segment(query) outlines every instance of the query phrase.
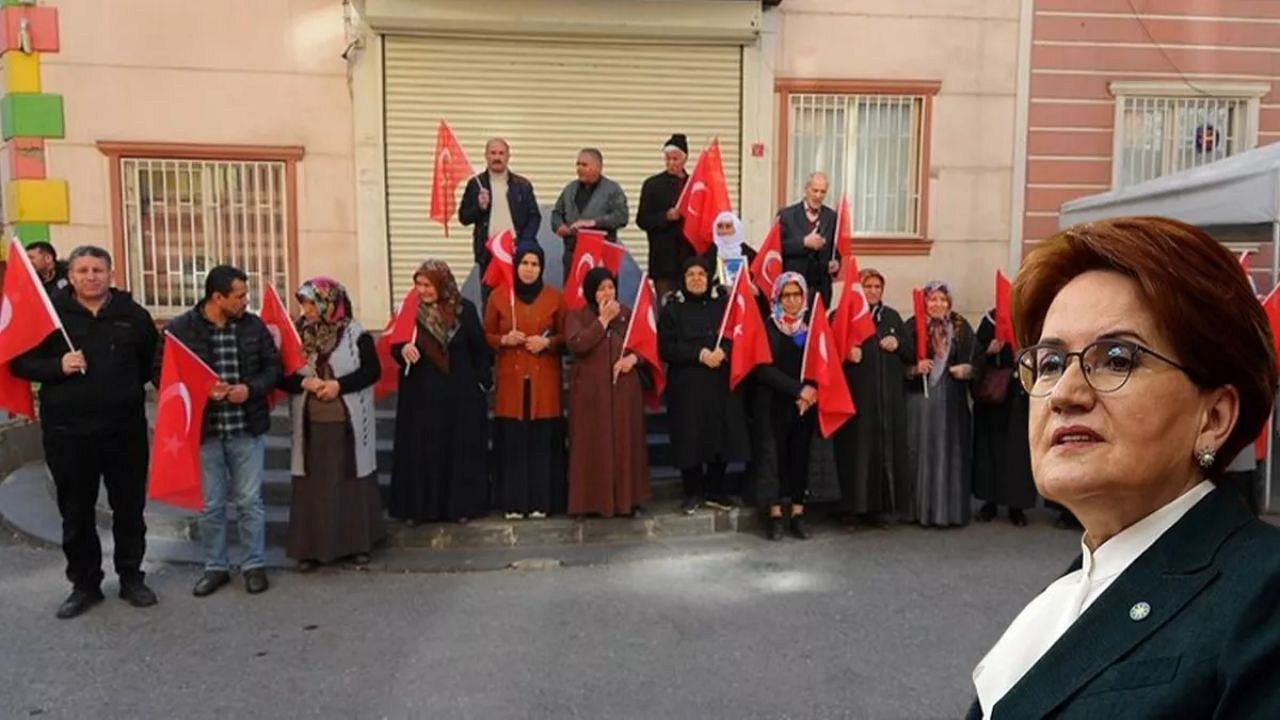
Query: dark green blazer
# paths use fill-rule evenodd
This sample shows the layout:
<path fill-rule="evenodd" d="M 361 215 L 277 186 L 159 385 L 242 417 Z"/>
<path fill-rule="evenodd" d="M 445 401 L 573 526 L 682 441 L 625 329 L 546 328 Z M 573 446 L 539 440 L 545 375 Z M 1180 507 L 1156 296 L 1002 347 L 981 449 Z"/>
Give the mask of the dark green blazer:
<path fill-rule="evenodd" d="M 994 706 L 994 720 L 1024 720 L 1047 717 L 1116 720 L 1123 718 L 1221 718 L 1225 719 L 1280 718 L 1280 530 L 1252 517 L 1235 494 L 1218 487 L 1190 510 L 1127 569 L 1108 588 L 1008 693 Z M 968 714 L 970 720 L 983 717 L 976 700 Z M 1082 567 L 1078 557 L 1068 573 Z"/>

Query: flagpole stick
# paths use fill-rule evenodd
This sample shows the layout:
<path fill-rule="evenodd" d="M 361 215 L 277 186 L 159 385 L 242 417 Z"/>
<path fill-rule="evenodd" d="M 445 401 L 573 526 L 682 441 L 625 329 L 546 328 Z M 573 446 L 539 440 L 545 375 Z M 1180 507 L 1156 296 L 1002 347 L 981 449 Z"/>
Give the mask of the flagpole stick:
<path fill-rule="evenodd" d="M 622 347 L 622 353 L 625 353 L 627 345 L 635 320 L 637 314 L 635 310 L 646 284 L 648 276 L 647 272 L 642 274 L 638 287 L 635 301 L 633 302 L 632 313 L 625 332 Z M 613 379 L 613 384 L 616 385 L 619 375 L 615 368 Z"/>
<path fill-rule="evenodd" d="M 731 314 L 739 282 L 747 271 L 744 266 L 739 272 L 735 279 L 729 295 L 729 301 L 726 306 L 726 310 L 721 322 L 715 346 L 718 349 L 723 340 L 729 316 Z"/>
<path fill-rule="evenodd" d="M 412 363 L 406 362 L 403 374 L 404 378 L 408 376 L 412 367 Z M 416 345 L 417 331 L 416 324 L 413 333 L 411 337 L 410 344 Z"/>

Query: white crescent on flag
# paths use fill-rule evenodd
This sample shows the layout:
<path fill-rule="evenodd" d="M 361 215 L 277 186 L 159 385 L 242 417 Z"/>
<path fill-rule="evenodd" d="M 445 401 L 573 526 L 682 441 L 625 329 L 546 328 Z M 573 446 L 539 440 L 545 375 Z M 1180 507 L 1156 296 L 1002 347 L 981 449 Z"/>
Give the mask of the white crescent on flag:
<path fill-rule="evenodd" d="M 818 338 L 819 344 L 819 350 L 820 356 L 824 364 L 829 363 L 829 354 L 827 346 L 827 340 L 826 335 L 822 335 Z"/>
<path fill-rule="evenodd" d="M 490 251 L 494 258 L 506 264 L 511 264 L 513 261 L 512 255 L 505 250 L 505 245 L 502 241 L 506 231 L 490 239 Z"/>
<path fill-rule="evenodd" d="M 163 413 L 166 403 L 176 397 L 182 402 L 184 413 L 184 427 L 183 436 L 189 435 L 192 421 L 192 400 L 188 389 L 184 383 L 179 382 L 168 387 L 162 392 L 157 405 L 157 416 Z"/>
<path fill-rule="evenodd" d="M 865 291 L 860 282 L 854 280 L 850 280 L 853 286 L 852 290 L 858 297 L 859 306 L 852 320 L 857 320 L 864 316 L 869 314 L 869 303 L 865 295 Z"/>
<path fill-rule="evenodd" d="M 0 332 L 2 332 L 8 327 L 12 320 L 13 311 L 10 303 L 0 296 Z"/>
<path fill-rule="evenodd" d="M 685 211 L 687 214 L 696 216 L 701 214 L 696 208 L 698 207 L 696 197 L 698 193 L 707 191 L 706 183 L 700 180 L 691 185 L 689 193 L 687 205 Z"/>
<path fill-rule="evenodd" d="M 273 323 L 264 323 L 268 331 L 272 338 L 277 350 L 281 349 L 282 343 L 281 333 L 279 327 Z"/>
<path fill-rule="evenodd" d="M 737 316 L 736 321 L 732 335 L 735 338 L 744 334 L 744 318 L 746 311 L 746 302 L 744 297 L 740 295 L 735 300 L 737 307 Z"/>
<path fill-rule="evenodd" d="M 761 266 L 761 273 L 771 286 L 776 279 L 781 273 L 783 266 L 781 254 L 775 250 L 769 250 L 766 254 Z M 769 271 L 771 264 L 776 264 L 778 271 L 774 272 Z"/>

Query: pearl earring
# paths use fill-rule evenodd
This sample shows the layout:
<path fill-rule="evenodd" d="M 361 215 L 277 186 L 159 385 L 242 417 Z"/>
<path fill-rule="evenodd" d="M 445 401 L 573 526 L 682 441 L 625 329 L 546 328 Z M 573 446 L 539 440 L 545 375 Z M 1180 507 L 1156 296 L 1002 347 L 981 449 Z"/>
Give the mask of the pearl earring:
<path fill-rule="evenodd" d="M 1216 460 L 1216 456 L 1214 452 L 1211 448 L 1205 448 L 1197 451 L 1197 461 L 1199 465 L 1203 470 L 1207 470 L 1212 467 Z"/>

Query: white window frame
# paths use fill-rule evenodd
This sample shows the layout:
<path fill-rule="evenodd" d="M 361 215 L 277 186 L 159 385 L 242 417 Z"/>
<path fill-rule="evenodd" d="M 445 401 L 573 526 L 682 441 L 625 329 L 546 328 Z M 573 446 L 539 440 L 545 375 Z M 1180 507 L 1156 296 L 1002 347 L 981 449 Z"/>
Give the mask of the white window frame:
<path fill-rule="evenodd" d="M 1244 116 L 1241 121 L 1241 133 L 1235 154 L 1257 147 L 1261 98 L 1271 91 L 1271 83 L 1225 82 L 1197 82 L 1192 85 L 1178 81 L 1114 81 L 1109 84 L 1109 91 L 1114 99 L 1112 166 L 1111 188 L 1116 189 L 1122 188 L 1123 169 L 1121 165 L 1125 145 L 1124 118 L 1125 98 L 1203 99 L 1245 101 Z"/>

